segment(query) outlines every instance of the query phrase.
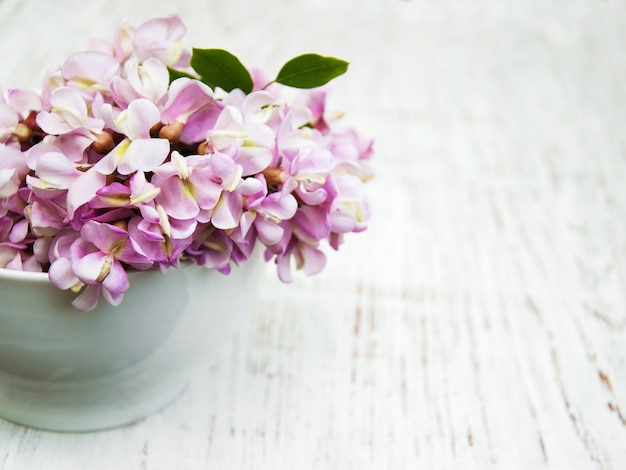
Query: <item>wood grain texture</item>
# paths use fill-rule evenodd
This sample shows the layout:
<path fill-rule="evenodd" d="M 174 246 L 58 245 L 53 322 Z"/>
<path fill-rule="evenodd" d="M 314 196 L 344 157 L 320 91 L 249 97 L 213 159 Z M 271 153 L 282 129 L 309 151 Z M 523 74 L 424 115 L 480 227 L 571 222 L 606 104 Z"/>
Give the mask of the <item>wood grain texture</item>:
<path fill-rule="evenodd" d="M 39 432 L 0 421 L 0 469 L 416 469 L 626 469 L 626 54 L 626 8 L 618 1 L 522 2 L 353 1 L 197 2 L 133 1 L 51 2 L 0 0 L 0 82 L 4 86 L 37 86 L 44 70 L 81 46 L 83 37 L 107 37 L 123 15 L 136 21 L 177 10 L 188 20 L 191 45 L 229 48 L 247 63 L 275 71 L 288 58 L 310 50 L 350 60 L 350 74 L 336 82 L 335 104 L 348 112 L 349 121 L 377 139 L 377 178 L 370 186 L 374 215 L 369 232 L 350 238 L 322 275 L 283 286 L 268 268 L 257 309 L 217 363 L 202 368 L 183 396 L 163 412 L 126 428 L 84 435 Z"/>

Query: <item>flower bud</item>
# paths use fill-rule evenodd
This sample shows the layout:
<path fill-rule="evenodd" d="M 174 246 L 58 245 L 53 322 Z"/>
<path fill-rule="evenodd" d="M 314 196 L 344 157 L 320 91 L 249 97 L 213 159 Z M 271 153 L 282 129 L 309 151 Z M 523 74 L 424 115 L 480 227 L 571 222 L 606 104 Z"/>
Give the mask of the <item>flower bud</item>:
<path fill-rule="evenodd" d="M 36 111 L 31 111 L 26 117 L 24 120 L 24 125 L 25 125 L 31 129 L 39 129 L 39 127 L 36 121 L 36 119 L 38 112 Z"/>
<path fill-rule="evenodd" d="M 113 225 L 123 230 L 127 231 L 128 229 L 128 222 L 125 220 L 118 220 L 113 223 Z"/>
<path fill-rule="evenodd" d="M 159 132 L 159 137 L 166 139 L 173 143 L 178 142 L 182 133 L 184 125 L 181 121 L 175 121 L 162 127 Z"/>
<path fill-rule="evenodd" d="M 103 133 L 95 134 L 95 139 L 92 145 L 92 149 L 96 152 L 100 154 L 105 154 L 112 150 L 115 146 L 112 136 L 108 133 L 104 132 Z"/>
<path fill-rule="evenodd" d="M 163 124 L 160 122 L 158 122 L 150 128 L 150 135 L 153 139 L 154 138 L 158 137 L 160 132 L 163 127 Z"/>
<path fill-rule="evenodd" d="M 15 127 L 14 131 L 12 133 L 13 137 L 14 135 L 21 144 L 28 141 L 32 135 L 32 131 L 30 127 L 23 123 L 18 123 Z"/>
<path fill-rule="evenodd" d="M 281 168 L 269 167 L 261 171 L 266 180 L 268 186 L 277 186 L 286 181 L 288 176 Z"/>
<path fill-rule="evenodd" d="M 197 154 L 200 155 L 204 155 L 207 153 L 208 143 L 207 141 L 200 143 L 197 148 Z"/>

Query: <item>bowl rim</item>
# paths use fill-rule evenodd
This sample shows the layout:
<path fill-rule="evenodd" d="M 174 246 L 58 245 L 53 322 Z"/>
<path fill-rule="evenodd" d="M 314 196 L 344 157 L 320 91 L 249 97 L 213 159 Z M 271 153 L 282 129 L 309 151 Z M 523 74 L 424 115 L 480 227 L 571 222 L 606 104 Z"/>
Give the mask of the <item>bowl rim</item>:
<path fill-rule="evenodd" d="M 14 280 L 29 281 L 39 283 L 50 283 L 49 277 L 47 272 L 14 270 L 15 269 L 4 268 L 0 268 L 0 280 Z"/>
<path fill-rule="evenodd" d="M 0 268 L 0 282 L 4 280 L 21 281 L 44 284 L 51 284 L 47 271 L 25 271 L 6 268 Z M 130 279 L 143 274 L 143 273 L 152 272 L 160 272 L 156 269 L 140 270 L 133 269 L 126 272 Z"/>
<path fill-rule="evenodd" d="M 49 278 L 47 271 L 25 271 L 0 267 L 0 281 L 6 280 L 17 281 L 26 281 L 41 284 L 52 284 Z M 202 266 L 189 259 L 181 259 L 179 266 L 171 266 L 167 268 L 166 273 L 173 271 L 177 271 L 184 267 L 193 269 L 193 267 L 204 270 L 217 273 L 220 272 L 216 269 Z M 263 250 L 259 250 L 255 249 L 251 256 L 245 262 L 240 265 L 232 266 L 235 268 L 240 269 L 246 265 L 251 264 L 266 264 L 262 255 Z M 165 274 L 161 270 L 156 268 L 142 269 L 134 269 L 125 270 L 127 275 L 131 280 L 136 277 L 148 275 L 148 273 L 152 273 Z"/>
<path fill-rule="evenodd" d="M 17 281 L 23 281 L 42 284 L 51 284 L 47 271 L 25 271 L 0 267 L 0 282 L 4 280 Z M 133 268 L 125 271 L 130 280 L 135 278 L 152 274 L 165 274 L 161 270 L 156 268 L 142 269 L 137 269 Z M 186 259 L 181 261 L 179 266 L 169 266 L 165 273 L 172 271 L 179 271 L 182 267 L 191 268 L 195 267 L 201 269 L 205 269 L 212 272 L 218 272 L 218 269 L 209 268 L 199 265 L 191 260 Z M 242 264 L 248 264 L 247 262 Z M 242 266 L 238 266 L 240 269 Z"/>

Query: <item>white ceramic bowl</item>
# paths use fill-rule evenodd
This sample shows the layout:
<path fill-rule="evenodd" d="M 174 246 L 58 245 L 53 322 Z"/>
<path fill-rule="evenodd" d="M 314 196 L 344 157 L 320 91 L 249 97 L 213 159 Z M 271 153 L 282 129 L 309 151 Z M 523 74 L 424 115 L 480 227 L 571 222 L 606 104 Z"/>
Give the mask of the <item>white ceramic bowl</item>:
<path fill-rule="evenodd" d="M 191 264 L 179 269 L 170 269 L 164 276 L 157 272 L 130 272 L 130 286 L 120 307 L 112 307 L 101 298 L 96 310 L 86 313 L 76 312 L 70 304 L 74 295 L 57 289 L 50 284 L 46 273 L 30 273 L 0 269 L 0 416 L 17 423 L 48 430 L 77 431 L 97 430 L 126 424 L 144 417 L 168 404 L 179 394 L 196 366 L 215 357 L 219 348 L 234 332 L 254 305 L 258 291 L 262 257 L 256 256 L 227 276 Z"/>

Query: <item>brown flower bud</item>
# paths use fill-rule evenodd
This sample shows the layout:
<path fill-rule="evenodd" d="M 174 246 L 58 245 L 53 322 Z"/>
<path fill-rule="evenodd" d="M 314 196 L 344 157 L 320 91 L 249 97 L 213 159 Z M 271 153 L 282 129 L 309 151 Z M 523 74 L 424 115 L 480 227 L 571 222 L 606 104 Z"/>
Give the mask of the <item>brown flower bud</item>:
<path fill-rule="evenodd" d="M 33 130 L 40 130 L 40 129 L 36 121 L 36 119 L 38 112 L 36 111 L 31 111 L 26 117 L 24 120 L 24 124 L 28 127 Z"/>
<path fill-rule="evenodd" d="M 114 221 L 113 225 L 123 230 L 128 230 L 128 222 L 125 220 L 119 220 L 115 222 Z"/>
<path fill-rule="evenodd" d="M 96 152 L 100 154 L 104 154 L 109 152 L 114 148 L 115 144 L 112 137 L 109 133 L 103 132 L 104 133 L 95 134 L 95 139 L 92 144 L 92 149 Z"/>
<path fill-rule="evenodd" d="M 159 135 L 160 130 L 163 128 L 163 123 L 159 122 L 158 122 L 150 128 L 150 136 L 154 138 L 158 137 Z"/>
<path fill-rule="evenodd" d="M 32 131 L 30 127 L 23 123 L 18 123 L 12 133 L 12 135 L 16 137 L 19 142 L 23 143 L 28 141 L 32 135 Z"/>
<path fill-rule="evenodd" d="M 269 167 L 262 171 L 262 173 L 266 180 L 268 186 L 277 186 L 287 180 L 288 175 L 280 168 L 273 167 Z"/>
<path fill-rule="evenodd" d="M 207 153 L 208 143 L 207 141 L 200 143 L 197 148 L 197 154 L 199 155 L 203 155 Z"/>
<path fill-rule="evenodd" d="M 166 139 L 173 143 L 177 143 L 179 140 L 183 130 L 184 124 L 179 121 L 175 121 L 162 127 L 159 132 L 159 137 Z"/>

